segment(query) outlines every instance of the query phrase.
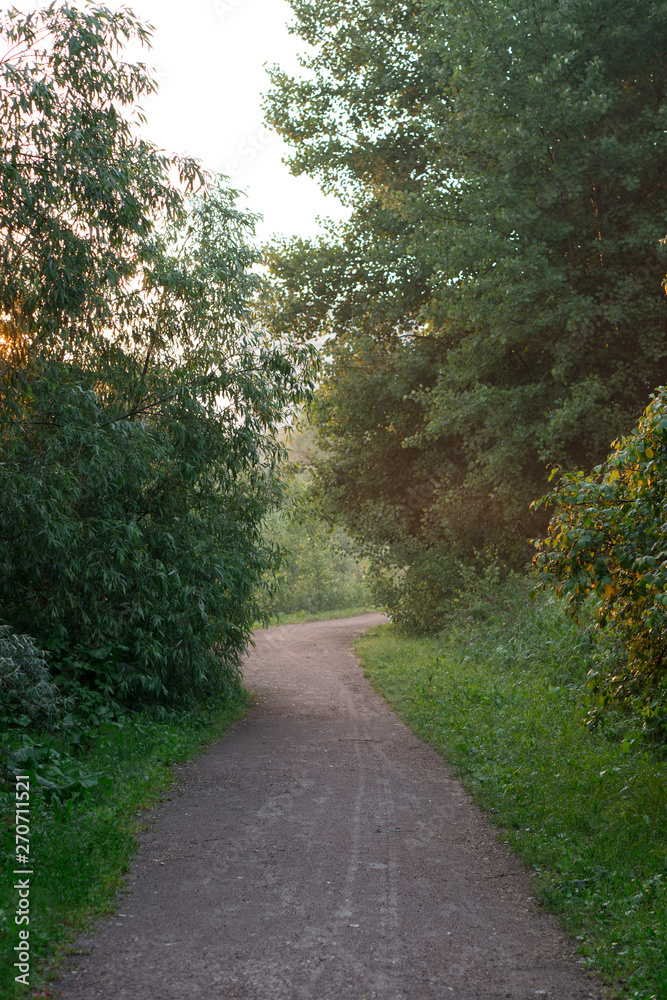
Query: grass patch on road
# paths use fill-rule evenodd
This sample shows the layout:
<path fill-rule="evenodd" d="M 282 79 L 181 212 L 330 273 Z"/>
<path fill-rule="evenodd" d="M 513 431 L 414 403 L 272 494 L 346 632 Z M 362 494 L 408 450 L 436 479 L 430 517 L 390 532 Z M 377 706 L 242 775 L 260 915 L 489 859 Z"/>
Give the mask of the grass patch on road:
<path fill-rule="evenodd" d="M 611 719 L 604 731 L 589 731 L 586 725 L 586 660 L 575 630 L 554 599 L 543 598 L 531 605 L 526 585 L 516 580 L 503 594 L 452 616 L 451 628 L 437 639 L 402 637 L 392 626 L 381 626 L 357 643 L 367 677 L 417 735 L 434 744 L 453 765 L 475 798 L 503 831 L 502 835 L 535 873 L 535 897 L 558 915 L 567 931 L 575 938 L 584 963 L 614 985 L 620 996 L 637 1000 L 667 1000 L 667 762 L 664 747 L 648 742 L 622 718 Z"/>
<path fill-rule="evenodd" d="M 204 745 L 220 736 L 231 722 L 247 713 L 251 698 L 244 690 L 230 707 L 173 714 L 161 721 L 142 714 L 122 717 L 117 723 L 105 723 L 85 733 L 82 745 L 61 734 L 20 737 L 15 731 L 2 737 L 5 758 L 27 752 L 25 772 L 30 774 L 30 855 L 33 874 L 30 878 L 29 919 L 30 969 L 30 989 L 15 983 L 14 946 L 19 942 L 14 917 L 17 906 L 14 807 L 14 784 L 11 776 L 0 788 L 3 877 L 0 889 L 0 997 L 9 998 L 29 996 L 55 974 L 76 935 L 91 925 L 96 917 L 113 911 L 115 895 L 123 885 L 137 843 L 134 834 L 146 824 L 147 812 L 175 781 L 171 765 L 194 758 Z M 39 783 L 37 776 L 61 788 L 60 794 Z"/>

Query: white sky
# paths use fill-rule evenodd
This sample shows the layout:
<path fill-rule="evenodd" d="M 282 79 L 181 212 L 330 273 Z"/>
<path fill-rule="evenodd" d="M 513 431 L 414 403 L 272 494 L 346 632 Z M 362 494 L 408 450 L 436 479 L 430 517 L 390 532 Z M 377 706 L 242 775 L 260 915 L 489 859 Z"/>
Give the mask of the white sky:
<path fill-rule="evenodd" d="M 143 105 L 148 120 L 143 135 L 170 152 L 184 153 L 199 158 L 207 168 L 228 174 L 233 187 L 247 190 L 247 207 L 265 217 L 258 227 L 258 236 L 263 240 L 274 234 L 313 236 L 317 231 L 316 216 L 342 218 L 347 214 L 335 198 L 323 196 L 315 182 L 306 176 L 293 177 L 281 159 L 288 150 L 279 138 L 264 125 L 260 98 L 269 86 L 264 64 L 277 63 L 289 72 L 298 71 L 297 53 L 304 50 L 304 44 L 286 30 L 292 12 L 284 0 L 160 0 L 129 0 L 128 5 L 140 19 L 154 24 L 153 50 L 143 54 L 143 59 L 157 70 L 160 92 Z M 109 0 L 107 6 L 121 6 Z"/>

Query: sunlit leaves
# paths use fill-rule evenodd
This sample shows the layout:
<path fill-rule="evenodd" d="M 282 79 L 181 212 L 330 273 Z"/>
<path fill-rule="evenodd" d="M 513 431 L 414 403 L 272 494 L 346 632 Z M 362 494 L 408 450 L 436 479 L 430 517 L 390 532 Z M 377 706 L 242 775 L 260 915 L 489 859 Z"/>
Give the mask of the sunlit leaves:
<path fill-rule="evenodd" d="M 643 699 L 646 708 L 655 714 L 667 697 L 667 516 L 667 389 L 658 389 L 634 432 L 616 442 L 607 460 L 589 477 L 580 472 L 563 474 L 556 488 L 543 500 L 555 507 L 547 538 L 541 542 L 535 560 L 542 586 L 549 586 L 568 599 L 569 610 L 577 616 L 592 597 L 597 611 L 597 631 L 604 645 L 616 652 L 604 660 L 597 683 L 607 696 L 616 699 Z"/>
<path fill-rule="evenodd" d="M 112 298 L 128 293 L 128 282 L 136 275 L 142 243 L 153 231 L 158 214 L 176 215 L 182 211 L 182 193 L 169 181 L 170 170 L 180 173 L 184 188 L 201 185 L 203 173 L 195 161 L 168 156 L 138 136 L 136 126 L 142 119 L 134 103 L 155 90 L 155 82 L 144 65 L 127 63 L 121 55 L 124 43 L 149 40 L 148 30 L 126 9 L 73 5 L 62 1 L 25 15 L 11 9 L 0 14 L 0 87 L 0 137 L 3 151 L 0 166 L 0 310 L 12 320 L 15 337 L 34 348 L 66 336 L 72 344 L 92 336 L 96 326 L 113 318 Z"/>
<path fill-rule="evenodd" d="M 275 326 L 304 336 L 332 336 L 357 355 L 392 355 L 387 367 L 403 385 L 390 412 L 375 405 L 376 370 L 333 363 L 324 400 L 355 395 L 349 409 L 364 416 L 324 427 L 338 480 L 340 512 L 360 535 L 402 521 L 405 532 L 425 546 L 479 548 L 480 536 L 517 564 L 530 555 L 526 539 L 546 525 L 530 509 L 530 501 L 545 491 L 547 462 L 590 470 L 641 414 L 651 390 L 667 378 L 665 343 L 666 304 L 661 284 L 667 265 L 663 230 L 667 213 L 667 134 L 664 123 L 667 82 L 667 4 L 662 0 L 609 4 L 603 0 L 465 5 L 448 0 L 408 3 L 294 0 L 295 32 L 311 45 L 301 77 L 275 73 L 268 117 L 292 146 L 292 169 L 310 174 L 345 198 L 353 210 L 349 221 L 326 232 L 321 241 L 278 246 L 272 256 Z M 402 473 L 408 462 L 388 446 L 384 456 L 374 447 L 386 429 L 418 411 L 415 428 L 403 445 L 437 473 L 418 487 L 424 490 L 421 524 L 403 517 L 414 483 Z M 383 491 L 367 488 L 364 502 L 377 516 L 358 519 L 360 485 L 368 482 L 369 456 L 380 484 L 390 461 L 400 470 Z M 411 361 L 430 340 L 430 371 Z"/>
<path fill-rule="evenodd" d="M 228 690 L 238 682 L 238 662 L 256 615 L 255 586 L 276 559 L 261 537 L 260 522 L 280 498 L 278 426 L 309 395 L 316 352 L 268 339 L 252 322 L 256 251 L 252 248 L 254 217 L 237 210 L 234 192 L 204 176 L 195 163 L 166 156 L 136 136 L 136 100 L 154 88 L 144 66 L 124 63 L 121 45 L 148 34 L 129 12 L 59 2 L 31 15 L 8 11 L 0 21 L 0 33 L 9 48 L 0 69 L 5 92 L 0 117 L 4 153 L 0 173 L 0 615 L 17 631 L 32 634 L 67 680 L 81 680 L 129 704 L 177 703 Z M 199 184 L 203 189 L 194 200 L 185 191 Z M 171 170 L 180 170 L 180 188 L 171 181 Z"/>

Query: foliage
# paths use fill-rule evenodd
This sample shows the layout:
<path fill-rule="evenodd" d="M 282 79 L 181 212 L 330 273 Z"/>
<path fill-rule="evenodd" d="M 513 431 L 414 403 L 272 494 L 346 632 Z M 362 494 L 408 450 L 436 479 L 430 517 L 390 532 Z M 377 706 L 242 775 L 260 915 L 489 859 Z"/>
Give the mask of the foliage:
<path fill-rule="evenodd" d="M 415 401 L 406 396 L 415 381 L 428 381 L 437 352 L 434 340 L 421 337 L 413 343 L 394 345 L 392 350 L 366 340 L 333 347 L 325 380 L 318 390 L 310 412 L 326 454 L 312 461 L 315 472 L 314 488 L 321 506 L 331 520 L 342 520 L 369 563 L 369 581 L 376 601 L 389 609 L 393 619 L 418 631 L 437 629 L 444 613 L 444 601 L 460 578 L 458 563 L 472 550 L 484 546 L 487 506 L 481 497 L 479 515 L 473 522 L 462 507 L 457 507 L 451 496 L 452 463 L 413 443 L 413 437 L 423 426 L 423 412 Z M 443 545 L 443 521 L 433 514 L 437 494 L 449 496 L 447 546 Z"/>
<path fill-rule="evenodd" d="M 4 619 L 38 637 L 67 675 L 97 683 L 125 703 L 180 699 L 223 690 L 236 683 L 238 658 L 254 621 L 253 589 L 275 557 L 261 542 L 260 522 L 281 489 L 273 471 L 281 450 L 267 437 L 272 425 L 299 394 L 297 361 L 272 345 L 266 347 L 244 322 L 242 276 L 249 263 L 238 240 L 252 223 L 233 210 L 226 192 L 215 189 L 193 207 L 184 244 L 164 247 L 159 286 L 148 284 L 143 311 L 133 329 L 134 349 L 121 351 L 115 345 L 95 364 L 38 360 L 8 369 L 3 386 L 3 463 L 0 496 L 4 523 L 0 599 Z M 159 308 L 150 301 L 159 294 Z"/>
<path fill-rule="evenodd" d="M 0 784 L 0 848 L 4 869 L 0 889 L 0 995 L 7 998 L 31 995 L 56 974 L 63 957 L 71 953 L 71 943 L 99 915 L 113 911 L 116 894 L 124 884 L 130 859 L 137 849 L 136 832 L 146 824 L 147 813 L 174 784 L 173 762 L 188 760 L 248 710 L 250 699 L 242 690 L 225 707 L 188 713 L 172 712 L 158 722 L 151 713 L 122 716 L 116 723 L 87 721 L 85 744 L 71 738 L 78 730 L 68 727 L 58 733 L 45 733 L 38 741 L 16 730 L 0 733 L 0 751 L 19 772 L 31 775 L 31 851 L 40 859 L 31 878 L 31 990 L 15 985 L 13 963 L 17 929 L 12 917 L 17 903 L 11 873 L 15 866 L 14 822 L 15 794 L 13 779 Z"/>
<path fill-rule="evenodd" d="M 274 575 L 270 591 L 265 591 L 262 605 L 266 615 L 289 616 L 301 612 L 311 615 L 361 607 L 370 603 L 364 576 L 364 568 L 349 537 L 339 528 L 326 522 L 304 479 L 297 478 L 289 486 L 287 495 L 280 508 L 268 516 L 264 524 L 264 538 L 279 550 L 281 557 L 280 567 Z"/>
<path fill-rule="evenodd" d="M 556 488 L 542 500 L 555 507 L 547 538 L 540 542 L 535 561 L 543 587 L 553 587 L 560 596 L 568 597 L 568 610 L 574 617 L 589 612 L 590 598 L 594 599 L 598 658 L 590 679 L 598 697 L 598 707 L 621 702 L 639 712 L 647 726 L 667 723 L 667 467 L 667 389 L 657 390 L 634 432 L 614 443 L 610 457 L 588 477 L 582 472 L 563 473 Z"/>
<path fill-rule="evenodd" d="M 667 768 L 661 748 L 644 739 L 631 720 L 618 718 L 604 730 L 589 731 L 584 723 L 588 701 L 586 674 L 590 661 L 586 640 L 562 611 L 562 605 L 553 595 L 530 601 L 531 580 L 514 577 L 499 585 L 478 580 L 472 599 L 462 596 L 451 607 L 448 628 L 436 639 L 410 638 L 384 626 L 357 644 L 367 676 L 417 735 L 435 745 L 463 778 L 464 783 L 534 873 L 533 895 L 559 916 L 591 971 L 601 971 L 619 997 L 637 1000 L 664 996 L 667 985 L 667 884 L 664 813 L 667 794 Z"/>
<path fill-rule="evenodd" d="M 37 648 L 33 640 L 27 635 L 12 635 L 7 626 L 0 626 L 0 718 L 5 724 L 10 720 L 19 719 L 27 723 L 34 720 L 42 721 L 62 714 L 65 704 L 58 688 L 53 682 L 47 666 L 45 653 Z"/>
<path fill-rule="evenodd" d="M 545 491 L 547 462 L 589 469 L 605 455 L 610 439 L 628 430 L 646 404 L 650 389 L 666 379 L 663 227 L 667 204 L 665 111 L 667 6 L 663 1 L 618 3 L 588 0 L 463 5 L 445 0 L 411 3 L 293 0 L 295 31 L 310 47 L 300 79 L 274 70 L 274 89 L 267 102 L 268 118 L 293 147 L 292 170 L 310 174 L 353 207 L 349 222 L 328 228 L 318 241 L 278 243 L 271 252 L 273 286 L 265 304 L 275 330 L 332 338 L 331 361 L 314 416 L 331 456 L 321 472 L 322 489 L 355 537 L 395 549 L 396 563 L 419 575 L 418 562 L 435 548 L 465 559 L 490 545 L 516 567 L 529 559 L 528 538 L 546 528 L 543 509 L 530 511 L 530 502 Z"/>
<path fill-rule="evenodd" d="M 369 586 L 378 605 L 386 609 L 393 623 L 403 631 L 418 634 L 431 634 L 439 632 L 445 622 L 447 604 L 460 581 L 461 566 L 451 558 L 451 554 L 436 546 L 429 548 L 407 541 L 401 545 L 395 544 L 384 553 L 375 551 L 369 574 Z"/>
<path fill-rule="evenodd" d="M 314 351 L 269 341 L 254 327 L 250 304 L 256 286 L 253 217 L 235 208 L 235 192 L 203 175 L 195 164 L 166 157 L 136 136 L 134 101 L 154 87 L 144 67 L 124 63 L 117 51 L 123 41 L 147 34 L 128 12 L 57 3 L 36 14 L 7 13 L 0 25 L 10 48 L 1 64 L 8 95 L 0 115 L 3 147 L 13 151 L 2 182 L 1 290 L 0 413 L 0 615 L 13 629 L 33 635 L 74 692 L 79 681 L 129 705 L 184 701 L 233 690 L 238 683 L 238 664 L 255 617 L 253 590 L 276 557 L 262 542 L 260 522 L 280 496 L 278 424 L 308 394 Z M 179 165 L 185 185 L 201 184 L 202 192 L 189 198 L 170 182 L 169 171 Z"/>
<path fill-rule="evenodd" d="M 407 568 L 399 568 L 395 564 L 383 565 L 381 558 L 376 560 L 371 575 L 371 587 L 378 601 L 387 608 L 393 624 L 402 632 L 417 634 L 435 634 L 452 627 L 453 621 L 458 621 L 458 608 L 463 604 L 479 623 L 485 622 L 492 595 L 502 582 L 512 579 L 514 575 L 498 560 L 497 553 L 489 548 L 481 553 L 475 552 L 467 562 L 454 560 L 450 554 L 434 546 L 430 549 L 422 549 L 415 554 L 404 558 Z"/>
<path fill-rule="evenodd" d="M 0 245 L 0 310 L 13 338 L 19 337 L 31 346 L 78 342 L 101 331 L 104 322 L 114 322 L 119 299 L 130 295 L 128 280 L 138 273 L 140 243 L 152 233 L 160 213 L 179 214 L 183 198 L 168 179 L 173 168 L 190 187 L 202 181 L 203 175 L 195 161 L 167 156 L 138 136 L 136 126 L 143 120 L 134 103 L 157 88 L 144 64 L 129 64 L 122 59 L 123 45 L 133 41 L 148 43 L 149 31 L 127 10 L 57 2 L 26 14 L 11 8 L 0 15 L 0 34 L 7 48 L 0 62 L 3 99 L 0 109 L 0 133 L 5 154 L 0 165 L 0 207 L 3 235 Z"/>
<path fill-rule="evenodd" d="M 39 790 L 40 798 L 50 807 L 68 817 L 74 804 L 82 800 L 89 801 L 92 789 L 99 785 L 108 785 L 112 781 L 109 777 L 91 771 L 89 767 L 69 755 L 39 742 L 31 742 L 26 745 L 20 746 L 7 754 L 3 763 L 9 775 L 22 774 L 29 774 L 35 791 Z"/>

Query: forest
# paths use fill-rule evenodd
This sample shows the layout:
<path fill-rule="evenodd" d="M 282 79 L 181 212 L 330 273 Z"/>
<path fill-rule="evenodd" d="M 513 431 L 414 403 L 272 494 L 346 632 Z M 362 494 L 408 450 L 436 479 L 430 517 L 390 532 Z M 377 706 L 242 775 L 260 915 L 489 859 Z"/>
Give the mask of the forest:
<path fill-rule="evenodd" d="M 667 997 L 666 875 L 655 828 L 665 804 L 664 761 L 667 708 L 667 6 L 666 0 L 401 0 L 291 0 L 294 33 L 305 47 L 300 76 L 272 66 L 265 101 L 266 122 L 289 144 L 291 172 L 308 176 L 350 208 L 347 222 L 324 224 L 318 239 L 279 239 L 259 248 L 253 214 L 239 207 L 239 193 L 192 158 L 168 155 L 142 137 L 141 101 L 158 86 L 150 71 L 122 55 L 130 43 L 150 41 L 150 30 L 128 10 L 57 1 L 39 11 L 0 11 L 0 132 L 0 776 L 6 808 L 13 776 L 27 771 L 43 799 L 34 807 L 37 848 L 56 875 L 43 896 L 42 969 L 88 917 L 108 906 L 133 849 L 133 816 L 167 788 L 167 770 L 248 709 L 240 668 L 254 629 L 282 618 L 377 608 L 390 617 L 396 679 L 377 679 L 380 690 L 431 739 L 437 727 L 425 706 L 445 703 L 462 678 L 442 679 L 443 648 L 481 663 L 480 690 L 520 662 L 537 671 L 538 648 L 549 646 L 548 689 L 574 703 L 582 739 L 606 739 L 644 775 L 648 854 L 617 894 L 623 906 L 634 878 L 653 934 L 636 932 L 636 961 L 609 965 L 609 976 L 636 976 L 636 1000 Z M 443 750 L 476 781 L 469 735 Z M 552 880 L 553 909 L 579 892 Z M 67 823 L 74 853 L 53 832 Z M 0 896 L 0 930 L 8 930 L 7 902 Z"/>
<path fill-rule="evenodd" d="M 590 637 L 599 647 L 600 685 L 609 695 L 660 716 L 665 695 L 665 460 L 666 304 L 665 31 L 660 3 L 480 3 L 334 4 L 331 8 L 306 0 L 294 3 L 296 33 L 313 48 L 300 79 L 273 70 L 267 118 L 292 146 L 291 170 L 309 174 L 351 206 L 350 218 L 315 241 L 279 241 L 268 250 L 272 281 L 263 306 L 274 334 L 325 339 L 327 362 L 309 411 L 326 456 L 316 463 L 315 492 L 331 518 L 342 522 L 368 558 L 374 595 L 402 628 L 437 633 L 471 569 L 497 563 L 503 573 L 524 571 L 534 557 L 541 584 L 568 598 L 568 609 L 592 622 Z"/>

